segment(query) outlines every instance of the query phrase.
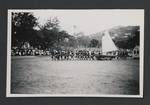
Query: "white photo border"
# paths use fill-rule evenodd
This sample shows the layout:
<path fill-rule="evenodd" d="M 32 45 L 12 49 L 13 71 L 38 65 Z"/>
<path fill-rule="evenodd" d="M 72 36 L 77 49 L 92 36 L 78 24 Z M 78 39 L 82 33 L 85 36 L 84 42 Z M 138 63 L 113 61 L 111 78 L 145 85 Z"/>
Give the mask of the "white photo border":
<path fill-rule="evenodd" d="M 53 95 L 51 94 L 12 94 L 11 91 L 11 29 L 12 31 L 11 22 L 11 13 L 14 12 L 32 12 L 36 10 L 57 10 L 55 9 L 8 9 L 7 26 L 7 68 L 6 85 L 6 97 L 110 97 L 127 98 L 143 98 L 143 93 L 144 77 L 144 11 L 146 10 L 142 9 L 88 9 L 89 10 L 98 10 L 115 11 L 121 11 L 125 10 L 132 11 L 138 11 L 142 13 L 143 17 L 143 23 L 141 23 L 140 28 L 140 55 L 139 76 L 139 95 L 125 95 L 109 94 L 111 95 L 105 94 L 95 94 L 91 95 L 83 94 L 82 95 L 76 94 L 66 94 L 68 95 L 58 94 Z M 66 10 L 70 10 L 72 9 L 68 9 Z M 86 9 L 82 9 L 82 10 L 86 10 Z M 62 8 L 61 10 L 63 10 Z M 80 10 L 79 8 L 78 10 Z"/>

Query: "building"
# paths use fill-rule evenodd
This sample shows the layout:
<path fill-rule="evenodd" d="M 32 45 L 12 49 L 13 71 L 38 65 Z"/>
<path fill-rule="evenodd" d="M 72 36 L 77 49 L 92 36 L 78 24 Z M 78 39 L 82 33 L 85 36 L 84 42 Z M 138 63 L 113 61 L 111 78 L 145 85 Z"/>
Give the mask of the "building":
<path fill-rule="evenodd" d="M 132 55 L 133 59 L 139 59 L 140 54 L 139 56 L 140 53 L 139 46 L 135 46 L 135 49 L 134 47 Z"/>

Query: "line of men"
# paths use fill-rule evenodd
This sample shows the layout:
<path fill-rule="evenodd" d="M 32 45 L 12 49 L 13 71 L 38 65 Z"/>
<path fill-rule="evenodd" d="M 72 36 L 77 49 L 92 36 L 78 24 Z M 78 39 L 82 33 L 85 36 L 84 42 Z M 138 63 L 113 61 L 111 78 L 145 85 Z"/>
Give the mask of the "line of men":
<path fill-rule="evenodd" d="M 61 51 L 53 50 L 55 51 L 51 51 L 51 55 L 50 55 L 52 60 L 96 60 L 96 56 L 101 53 L 99 52 L 84 50 L 70 51 L 71 50 Z"/>

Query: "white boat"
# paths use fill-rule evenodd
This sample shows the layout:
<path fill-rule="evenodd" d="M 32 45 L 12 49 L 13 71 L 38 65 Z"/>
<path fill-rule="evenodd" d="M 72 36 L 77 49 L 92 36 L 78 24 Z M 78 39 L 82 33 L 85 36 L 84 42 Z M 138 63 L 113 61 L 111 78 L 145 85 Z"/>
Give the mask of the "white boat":
<path fill-rule="evenodd" d="M 102 51 L 101 55 L 98 56 L 98 59 L 112 59 L 117 57 L 118 52 L 118 48 L 117 47 L 110 36 L 109 32 L 107 30 L 106 32 L 105 30 L 104 35 L 102 38 Z"/>

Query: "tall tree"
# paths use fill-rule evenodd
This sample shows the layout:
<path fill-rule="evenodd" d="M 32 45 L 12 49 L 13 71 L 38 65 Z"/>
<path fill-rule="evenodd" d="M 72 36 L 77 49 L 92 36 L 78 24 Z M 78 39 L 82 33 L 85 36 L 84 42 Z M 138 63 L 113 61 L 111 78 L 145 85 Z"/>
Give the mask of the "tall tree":
<path fill-rule="evenodd" d="M 57 48 L 62 46 L 66 46 L 68 42 L 64 41 L 68 39 L 69 40 L 70 35 L 65 31 L 64 30 L 60 31 L 59 20 L 58 21 L 57 17 L 53 17 L 55 18 L 51 18 L 43 25 L 39 25 L 40 30 L 39 31 L 40 34 L 38 35 L 41 36 L 42 42 L 41 41 L 42 47 L 43 48 L 54 48 L 58 47 Z"/>
<path fill-rule="evenodd" d="M 37 24 L 37 19 L 35 18 L 31 12 L 15 12 L 13 13 L 12 14 L 12 45 L 15 46 L 22 43 L 27 42 L 31 43 L 29 44 L 34 44 L 34 41 L 33 43 L 35 36 L 36 38 L 36 30 L 35 32 L 34 28 L 38 23 Z"/>
<path fill-rule="evenodd" d="M 88 46 L 93 47 L 98 47 L 99 45 L 99 41 L 95 39 L 93 39 L 90 41 L 90 45 Z"/>

